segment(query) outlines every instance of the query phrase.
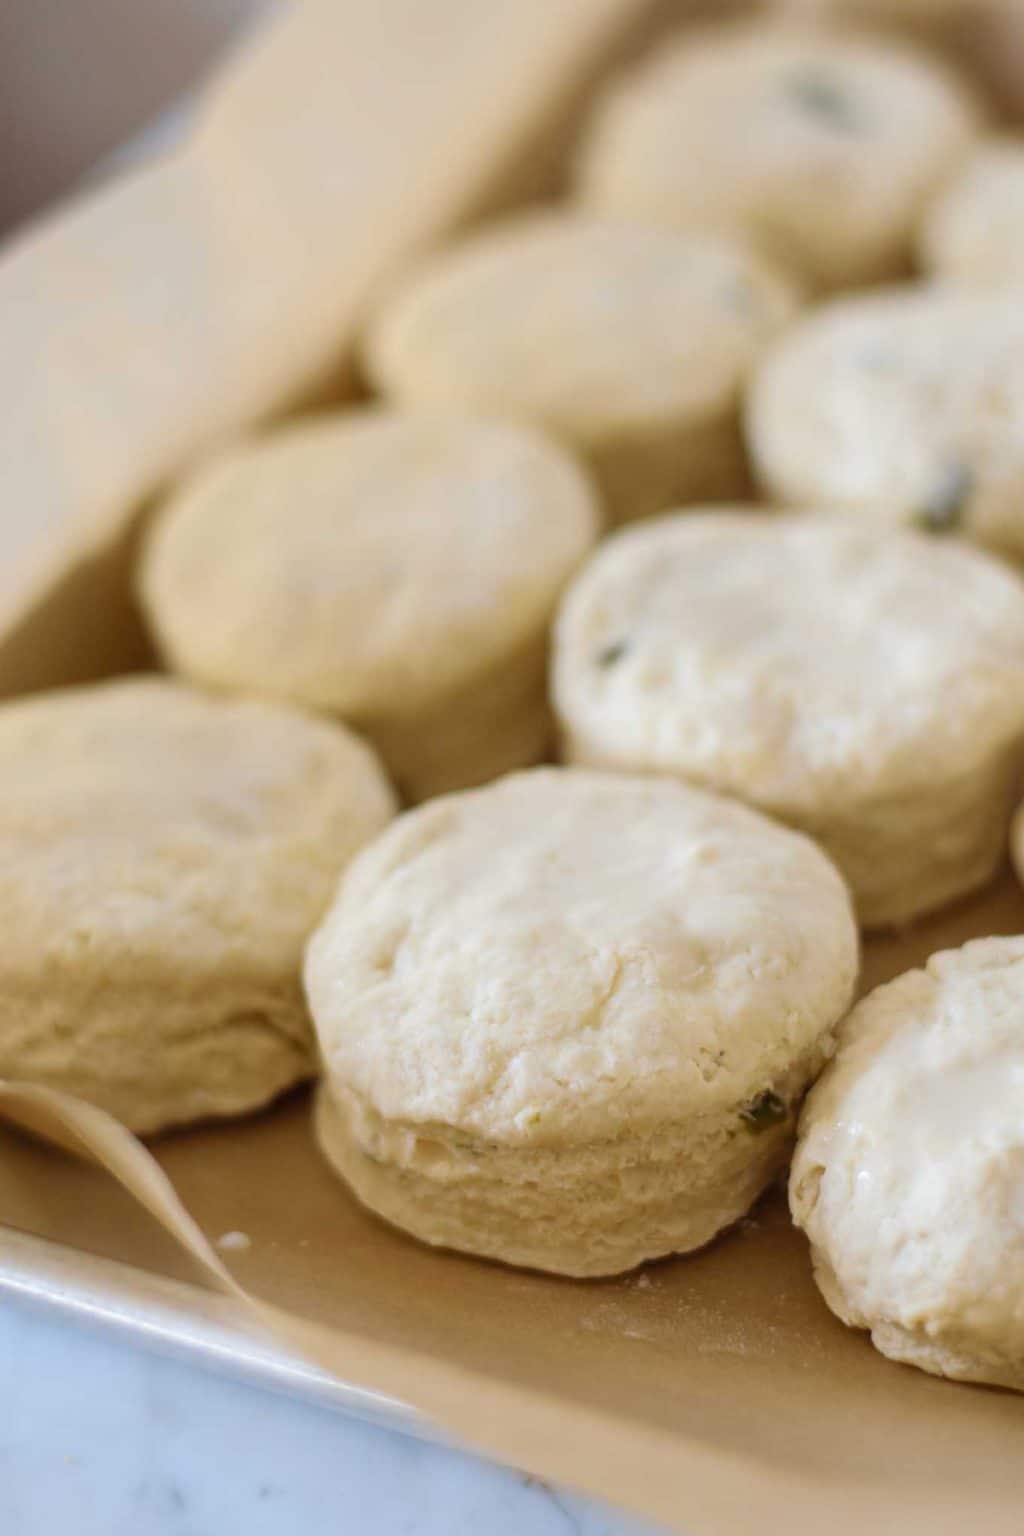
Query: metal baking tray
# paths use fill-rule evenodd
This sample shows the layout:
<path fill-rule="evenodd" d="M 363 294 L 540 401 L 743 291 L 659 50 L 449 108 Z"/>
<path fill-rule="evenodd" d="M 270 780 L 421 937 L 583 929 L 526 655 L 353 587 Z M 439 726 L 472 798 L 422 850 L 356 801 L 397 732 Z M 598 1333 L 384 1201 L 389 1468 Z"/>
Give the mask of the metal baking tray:
<path fill-rule="evenodd" d="M 0 1299 L 10 1299 L 60 1319 L 102 1330 L 165 1355 L 259 1387 L 349 1414 L 381 1427 L 409 1434 L 434 1443 L 451 1444 L 436 1426 L 403 1402 L 347 1383 L 281 1350 L 245 1326 L 232 1302 L 198 1286 L 162 1276 L 9 1228 L 0 1229 Z"/>

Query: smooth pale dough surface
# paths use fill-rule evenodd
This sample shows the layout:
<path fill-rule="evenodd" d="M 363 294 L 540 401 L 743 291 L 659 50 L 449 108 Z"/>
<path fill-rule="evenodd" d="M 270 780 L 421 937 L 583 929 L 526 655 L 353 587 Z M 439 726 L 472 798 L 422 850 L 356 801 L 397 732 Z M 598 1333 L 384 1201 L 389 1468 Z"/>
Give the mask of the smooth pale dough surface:
<path fill-rule="evenodd" d="M 750 484 L 738 415 L 745 378 L 766 343 L 792 317 L 796 301 L 792 287 L 750 250 L 726 238 L 611 225 L 566 214 L 543 214 L 496 226 L 432 257 L 395 289 L 368 327 L 363 348 L 368 373 L 385 394 L 407 403 L 472 409 L 535 422 L 562 437 L 590 462 L 613 522 L 629 521 L 680 501 L 737 496 Z"/>
<path fill-rule="evenodd" d="M 876 989 L 855 1008 L 840 1030 L 838 1053 L 805 1103 L 790 1180 L 790 1202 L 794 1220 L 810 1240 L 816 1280 L 830 1308 L 848 1325 L 867 1329 L 883 1354 L 935 1374 L 1024 1390 L 1024 980 L 1024 937 L 982 939 L 932 956 L 926 965 Z"/>
<path fill-rule="evenodd" d="M 539 760 L 551 735 L 545 688 L 547 629 L 559 592 L 598 535 L 596 501 L 583 472 L 561 448 L 529 429 L 450 416 L 366 410 L 312 419 L 243 445 L 207 465 L 175 495 L 157 519 L 143 557 L 140 582 L 144 606 L 164 655 L 175 669 L 200 682 L 280 698 L 340 716 L 360 728 L 377 746 L 401 788 L 416 799 Z"/>
<path fill-rule="evenodd" d="M 0 966 L 0 1077 L 38 1082 L 89 1098 L 141 1133 L 200 1118 L 251 1111 L 315 1070 L 314 1045 L 299 981 L 303 942 L 327 906 L 342 866 L 395 813 L 393 794 L 371 751 L 343 728 L 260 702 L 215 700 L 169 681 L 147 678 L 47 694 L 0 708 L 0 893 L 4 940 Z"/>
<path fill-rule="evenodd" d="M 922 266 L 934 277 L 979 288 L 1008 286 L 1024 290 L 1024 140 L 1010 138 L 984 142 L 968 160 L 929 211 L 922 229 L 919 244 Z"/>
<path fill-rule="evenodd" d="M 618 1273 L 652 1257 L 699 1247 L 744 1212 L 786 1160 L 795 1103 L 830 1051 L 831 1032 L 850 1000 L 857 969 L 857 938 L 847 891 L 833 867 L 812 843 L 737 804 L 667 781 L 540 769 L 406 813 L 354 862 L 308 950 L 304 977 L 327 1076 L 316 1119 L 323 1151 L 367 1206 L 424 1240 L 518 1264 L 582 1276 Z"/>
<path fill-rule="evenodd" d="M 960 533 L 1013 560 L 1024 560 L 1024 306 L 1013 293 L 967 293 L 941 286 L 910 285 L 877 294 L 834 301 L 804 318 L 769 352 L 756 372 L 747 408 L 747 430 L 755 471 L 765 492 L 780 502 L 829 505 L 887 525 L 914 525 L 939 533 Z"/>
<path fill-rule="evenodd" d="M 606 542 L 568 589 L 557 623 L 553 691 L 566 756 L 572 762 L 621 770 L 669 773 L 731 793 L 811 833 L 834 858 L 853 888 L 861 921 L 870 926 L 899 923 L 986 882 L 1004 854 L 1007 824 L 1024 764 L 1024 583 L 998 562 L 957 542 L 863 529 L 841 518 L 722 509 L 658 519 Z"/>
<path fill-rule="evenodd" d="M 605 92 L 578 153 L 577 194 L 583 205 L 597 213 L 682 229 L 707 228 L 745 234 L 814 290 L 832 290 L 892 279 L 908 269 L 916 224 L 928 200 L 962 157 L 977 131 L 977 112 L 965 89 L 937 61 L 890 42 L 840 38 L 806 28 L 750 26 L 682 36 Z"/>

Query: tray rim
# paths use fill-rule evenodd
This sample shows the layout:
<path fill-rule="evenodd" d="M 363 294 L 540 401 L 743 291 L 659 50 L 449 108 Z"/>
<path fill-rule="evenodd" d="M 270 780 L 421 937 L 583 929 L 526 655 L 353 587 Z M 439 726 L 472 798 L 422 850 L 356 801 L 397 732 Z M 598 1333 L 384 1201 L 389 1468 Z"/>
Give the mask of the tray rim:
<path fill-rule="evenodd" d="M 234 1302 L 198 1285 L 174 1279 L 0 1224 L 0 1301 L 21 1304 L 46 1317 L 103 1332 L 130 1344 L 237 1381 L 438 1445 L 462 1449 L 456 1440 L 409 1404 L 338 1377 L 285 1350 L 246 1320 Z"/>

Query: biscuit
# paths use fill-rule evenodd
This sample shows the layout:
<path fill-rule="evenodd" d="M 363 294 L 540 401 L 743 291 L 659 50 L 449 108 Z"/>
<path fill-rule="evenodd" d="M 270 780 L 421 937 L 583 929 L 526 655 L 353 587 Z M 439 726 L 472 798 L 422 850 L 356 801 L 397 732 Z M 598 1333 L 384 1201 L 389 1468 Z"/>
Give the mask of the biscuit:
<path fill-rule="evenodd" d="M 818 504 L 890 525 L 914 526 L 936 534 L 959 533 L 1013 560 L 1024 560 L 1024 307 L 1013 293 L 982 294 L 910 284 L 883 293 L 838 299 L 801 319 L 765 357 L 754 378 L 747 404 L 747 432 L 755 471 L 763 490 L 774 500 L 795 505 Z"/>
<path fill-rule="evenodd" d="M 1020 24 L 1019 0 L 783 0 L 789 21 L 815 25 L 832 24 L 839 30 L 854 29 L 899 36 L 947 60 L 958 76 L 967 77 L 998 116 L 1021 118 L 1024 50 L 1024 31 Z"/>
<path fill-rule="evenodd" d="M 344 718 L 374 742 L 402 791 L 412 800 L 477 782 L 542 758 L 551 737 L 546 692 L 547 631 L 560 588 L 596 538 L 598 517 L 594 495 L 580 468 L 561 448 L 529 429 L 452 417 L 361 411 L 286 427 L 218 458 L 183 486 L 158 517 L 143 555 L 141 594 L 161 650 L 174 669 L 203 684 L 280 698 Z"/>
<path fill-rule="evenodd" d="M 556 213 L 526 217 L 485 231 L 431 258 L 384 302 L 366 332 L 364 351 L 367 372 L 384 394 L 407 404 L 470 409 L 537 423 L 561 437 L 589 463 L 603 496 L 612 523 L 628 521 L 685 500 L 734 498 L 750 486 L 738 411 L 746 377 L 767 341 L 790 319 L 796 305 L 792 288 L 753 253 L 725 238 L 616 226 Z"/>
<path fill-rule="evenodd" d="M 918 239 L 921 264 L 931 276 L 981 289 L 1007 287 L 1024 288 L 1024 141 L 1007 139 L 984 141 L 929 210 Z"/>
<path fill-rule="evenodd" d="M 371 751 L 340 727 L 259 702 L 215 700 L 171 681 L 136 679 L 36 696 L 0 707 L 0 902 L 4 915 L 0 981 L 0 1077 L 33 1081 L 82 1096 L 108 1110 L 137 1132 L 255 1109 L 315 1070 L 315 1053 L 299 980 L 302 944 L 328 904 L 342 865 L 395 813 L 394 797 Z"/>
<path fill-rule="evenodd" d="M 908 271 L 916 226 L 924 207 L 969 147 L 978 129 L 978 112 L 963 86 L 936 61 L 893 43 L 832 36 L 814 30 L 755 25 L 684 34 L 607 91 L 599 102 L 579 154 L 576 195 L 594 213 L 680 229 L 713 229 L 746 236 L 816 292 L 887 281 Z"/>
<path fill-rule="evenodd" d="M 857 937 L 847 892 L 837 872 L 811 842 L 730 801 L 664 780 L 539 769 L 408 812 L 355 861 L 307 952 L 305 982 L 327 1075 L 317 1108 L 317 1132 L 326 1157 L 368 1208 L 427 1242 L 513 1263 L 583 1277 L 618 1273 L 656 1256 L 698 1248 L 745 1211 L 786 1160 L 795 1105 L 829 1053 L 832 1030 L 849 1003 L 857 969 Z"/>
<path fill-rule="evenodd" d="M 1024 1051 L 1021 1011 L 1024 994 L 1024 938 L 986 938 L 931 956 L 926 965 L 872 991 L 841 1026 L 838 1052 L 804 1105 L 790 1181 L 792 1219 L 809 1237 L 816 1279 L 829 1308 L 849 1326 L 870 1330 L 873 1343 L 886 1356 L 937 1375 L 1024 1390 L 1024 1212 L 1024 1118 L 1021 1113 Z"/>
<path fill-rule="evenodd" d="M 880 534 L 840 518 L 720 510 L 662 518 L 609 540 L 579 574 L 565 596 L 556 627 L 553 690 L 567 760 L 588 766 L 671 774 L 730 793 L 811 834 L 826 849 L 851 884 L 861 921 L 870 927 L 901 923 L 987 882 L 1003 856 L 1009 815 L 1024 764 L 1024 584 L 1008 568 L 965 545 L 908 533 Z"/>

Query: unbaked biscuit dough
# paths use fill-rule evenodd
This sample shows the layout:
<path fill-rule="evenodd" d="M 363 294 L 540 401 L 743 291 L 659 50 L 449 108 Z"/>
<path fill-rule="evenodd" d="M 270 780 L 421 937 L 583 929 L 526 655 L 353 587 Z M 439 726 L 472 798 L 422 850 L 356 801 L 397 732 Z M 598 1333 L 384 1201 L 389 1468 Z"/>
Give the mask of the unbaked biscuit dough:
<path fill-rule="evenodd" d="M 343 728 L 257 701 L 219 701 L 170 681 L 145 678 L 57 692 L 0 707 L 0 908 L 4 916 L 0 960 L 0 1077 L 37 1082 L 86 1097 L 138 1131 L 255 1109 L 315 1070 L 315 1053 L 298 974 L 304 941 L 326 907 L 344 863 L 395 814 L 394 796 L 371 751 Z"/>
<path fill-rule="evenodd" d="M 1024 103 L 1024 41 L 1019 0 L 772 0 L 775 9 L 784 13 L 789 21 L 869 32 L 877 39 L 884 34 L 900 36 L 946 59 L 957 74 L 970 79 L 977 86 L 986 103 L 998 113 L 1019 121 Z"/>
<path fill-rule="evenodd" d="M 352 865 L 307 953 L 305 980 L 327 1075 L 316 1115 L 323 1152 L 366 1206 L 425 1241 L 527 1266 L 579 1276 L 613 1275 L 652 1257 L 698 1248 L 745 1211 L 786 1160 L 795 1105 L 829 1053 L 833 1028 L 849 1004 L 857 968 L 857 937 L 846 887 L 813 843 L 737 804 L 669 781 L 540 769 L 428 805 L 403 816 Z"/>
<path fill-rule="evenodd" d="M 981 289 L 1007 287 L 1024 290 L 1024 139 L 983 141 L 928 212 L 918 241 L 923 266 L 933 277 Z"/>
<path fill-rule="evenodd" d="M 363 350 L 368 373 L 385 395 L 408 404 L 477 410 L 537 423 L 563 438 L 589 462 L 614 523 L 629 521 L 687 500 L 717 500 L 741 495 L 750 484 L 738 412 L 742 390 L 755 359 L 796 310 L 793 288 L 751 251 L 726 238 L 610 225 L 561 213 L 527 216 L 489 229 L 431 257 L 396 288 L 368 326 Z"/>
<path fill-rule="evenodd" d="M 966 91 L 937 61 L 888 42 L 837 37 L 809 29 L 753 26 L 684 34 L 615 85 L 600 99 L 579 156 L 577 190 L 581 203 L 595 213 L 680 229 L 713 229 L 746 235 L 814 290 L 834 290 L 888 280 L 908 271 L 915 229 L 924 207 L 969 147 L 978 128 L 978 113 Z"/>
<path fill-rule="evenodd" d="M 932 956 L 925 966 L 876 989 L 855 1008 L 840 1029 L 838 1052 L 804 1105 L 790 1181 L 791 1214 L 810 1240 L 816 1280 L 830 1308 L 848 1325 L 869 1330 L 876 1348 L 891 1358 L 939 1375 L 1024 1390 L 1024 1008 L 1024 937 L 982 939 Z"/>
<path fill-rule="evenodd" d="M 962 544 L 908 533 L 880 533 L 840 518 L 724 509 L 658 519 L 606 542 L 567 590 L 556 626 L 553 692 L 568 761 L 589 766 L 671 774 L 735 795 L 815 836 L 851 883 L 861 921 L 868 926 L 899 924 L 985 883 L 999 865 L 1024 763 L 1024 583 L 1002 564 Z"/>
<path fill-rule="evenodd" d="M 475 783 L 541 759 L 550 741 L 550 718 L 546 697 L 548 626 L 561 587 L 597 538 L 596 500 L 582 470 L 559 446 L 530 429 L 451 416 L 368 410 L 310 420 L 278 430 L 216 459 L 182 487 L 158 517 L 144 554 L 140 580 L 143 601 L 162 651 L 174 669 L 202 683 L 280 698 L 334 714 L 355 725 L 375 743 L 400 788 L 412 800 Z"/>
<path fill-rule="evenodd" d="M 756 372 L 747 406 L 747 430 L 755 471 L 765 492 L 775 500 L 796 505 L 815 504 L 849 512 L 879 524 L 915 526 L 938 535 L 960 533 L 1015 561 L 1024 560 L 1024 305 L 1016 293 L 971 293 L 939 286 L 909 285 L 879 293 L 839 299 L 803 317 L 768 353 Z"/>

